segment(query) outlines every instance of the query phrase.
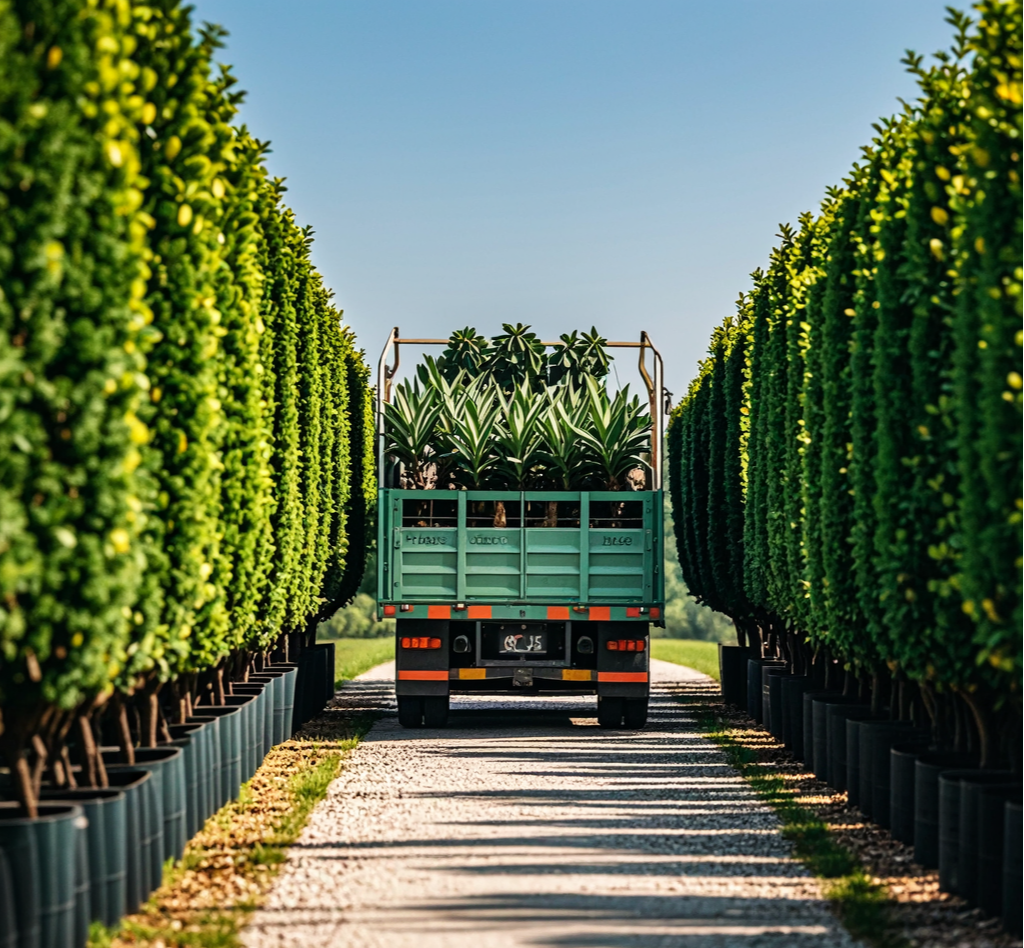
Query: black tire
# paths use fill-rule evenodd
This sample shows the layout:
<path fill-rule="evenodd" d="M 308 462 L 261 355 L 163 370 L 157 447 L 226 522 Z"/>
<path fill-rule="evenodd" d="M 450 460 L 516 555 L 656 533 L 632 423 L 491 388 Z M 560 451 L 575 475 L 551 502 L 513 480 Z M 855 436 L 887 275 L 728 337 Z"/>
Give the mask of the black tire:
<path fill-rule="evenodd" d="M 424 712 L 424 698 L 421 696 L 397 695 L 399 724 L 403 727 L 408 728 L 422 728 Z"/>
<path fill-rule="evenodd" d="M 444 728 L 447 724 L 449 709 L 449 695 L 442 696 L 428 696 L 423 698 L 424 713 L 423 711 L 424 725 L 429 728 Z"/>
<path fill-rule="evenodd" d="M 638 698 L 625 699 L 624 718 L 624 726 L 629 729 L 641 729 L 646 725 L 648 714 L 648 697 Z"/>
<path fill-rule="evenodd" d="M 604 697 L 598 696 L 598 723 L 600 727 L 608 729 L 621 728 L 624 712 L 624 699 L 616 697 Z"/>

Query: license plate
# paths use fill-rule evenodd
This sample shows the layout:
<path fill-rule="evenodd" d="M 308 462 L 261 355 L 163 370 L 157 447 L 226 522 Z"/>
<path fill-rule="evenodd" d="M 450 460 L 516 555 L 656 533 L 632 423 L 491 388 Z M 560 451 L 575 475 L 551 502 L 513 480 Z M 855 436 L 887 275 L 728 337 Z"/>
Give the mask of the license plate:
<path fill-rule="evenodd" d="M 499 641 L 499 655 L 546 654 L 547 649 L 546 633 L 510 633 L 502 635 Z"/>

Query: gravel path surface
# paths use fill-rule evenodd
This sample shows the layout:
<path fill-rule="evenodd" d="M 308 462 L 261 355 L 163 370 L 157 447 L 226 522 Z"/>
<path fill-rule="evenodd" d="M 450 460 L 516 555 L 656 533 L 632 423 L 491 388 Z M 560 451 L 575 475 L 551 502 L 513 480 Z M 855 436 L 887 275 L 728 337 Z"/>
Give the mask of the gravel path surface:
<path fill-rule="evenodd" d="M 398 948 L 505 948 L 509 946 L 561 946 L 565 948 L 716 948 L 720 946 L 844 948 L 854 944 L 821 900 L 819 887 L 792 857 L 774 819 L 673 699 L 673 693 L 709 682 L 695 671 L 652 660 L 652 715 L 647 730 L 608 732 L 595 726 L 596 698 L 453 698 L 451 723 L 446 730 L 403 731 L 392 713 L 380 719 L 353 753 L 293 848 L 269 897 L 243 935 L 248 948 L 343 946 Z M 337 698 L 351 708 L 395 708 L 390 663 L 346 685 Z"/>

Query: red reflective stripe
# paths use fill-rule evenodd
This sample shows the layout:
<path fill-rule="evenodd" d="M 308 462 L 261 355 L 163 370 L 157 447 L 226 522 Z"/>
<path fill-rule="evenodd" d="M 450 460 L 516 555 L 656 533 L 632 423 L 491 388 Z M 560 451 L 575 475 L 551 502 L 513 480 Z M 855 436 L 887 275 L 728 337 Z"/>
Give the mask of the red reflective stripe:
<path fill-rule="evenodd" d="M 449 676 L 448 670 L 434 671 L 410 670 L 400 670 L 398 673 L 398 680 L 447 680 Z"/>
<path fill-rule="evenodd" d="M 451 615 L 451 606 L 428 606 L 428 619 L 450 619 Z"/>
<path fill-rule="evenodd" d="M 650 610 L 650 619 L 659 619 L 661 615 L 661 610 L 657 607 L 652 607 Z"/>
<path fill-rule="evenodd" d="M 569 607 L 567 606 L 549 606 L 547 609 L 547 620 L 567 620 L 570 618 Z"/>
<path fill-rule="evenodd" d="M 647 672 L 598 672 L 598 682 L 648 682 L 648 676 Z"/>
<path fill-rule="evenodd" d="M 483 619 L 491 619 L 492 615 L 492 606 L 471 606 L 468 607 L 468 619 L 474 619 L 478 620 Z"/>
<path fill-rule="evenodd" d="M 606 606 L 593 606 L 589 608 L 589 614 L 588 619 L 592 621 L 610 621 L 610 607 Z"/>

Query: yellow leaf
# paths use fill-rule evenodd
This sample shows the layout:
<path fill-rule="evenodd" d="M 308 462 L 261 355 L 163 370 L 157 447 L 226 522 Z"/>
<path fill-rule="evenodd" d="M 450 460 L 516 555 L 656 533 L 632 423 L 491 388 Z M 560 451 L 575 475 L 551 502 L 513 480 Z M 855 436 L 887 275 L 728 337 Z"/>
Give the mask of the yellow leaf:
<path fill-rule="evenodd" d="M 183 431 L 179 435 L 178 452 L 179 454 L 183 453 L 187 450 L 188 446 L 188 440 Z"/>
<path fill-rule="evenodd" d="M 178 155 L 181 150 L 182 144 L 180 138 L 174 134 L 168 140 L 164 150 L 164 155 L 168 160 L 172 160 Z"/>
<path fill-rule="evenodd" d="M 151 125 L 154 120 L 155 120 L 157 113 L 156 105 L 151 102 L 144 104 L 142 111 L 142 120 L 144 125 Z"/>
<path fill-rule="evenodd" d="M 110 540 L 116 552 L 122 554 L 127 553 L 130 549 L 130 537 L 127 531 L 122 528 L 117 528 L 109 534 Z"/>
<path fill-rule="evenodd" d="M 179 206 L 177 214 L 177 222 L 179 226 L 186 227 L 192 221 L 193 213 L 191 206 L 184 203 Z"/>
<path fill-rule="evenodd" d="M 934 222 L 940 226 L 944 225 L 948 222 L 949 216 L 946 210 L 937 206 L 931 207 L 931 216 Z"/>
<path fill-rule="evenodd" d="M 48 69 L 55 69 L 62 62 L 62 49 L 58 46 L 53 46 L 48 50 L 46 62 Z"/>
<path fill-rule="evenodd" d="M 932 238 L 929 243 L 929 247 L 932 254 L 940 261 L 944 259 L 944 247 L 942 241 L 936 238 Z"/>

